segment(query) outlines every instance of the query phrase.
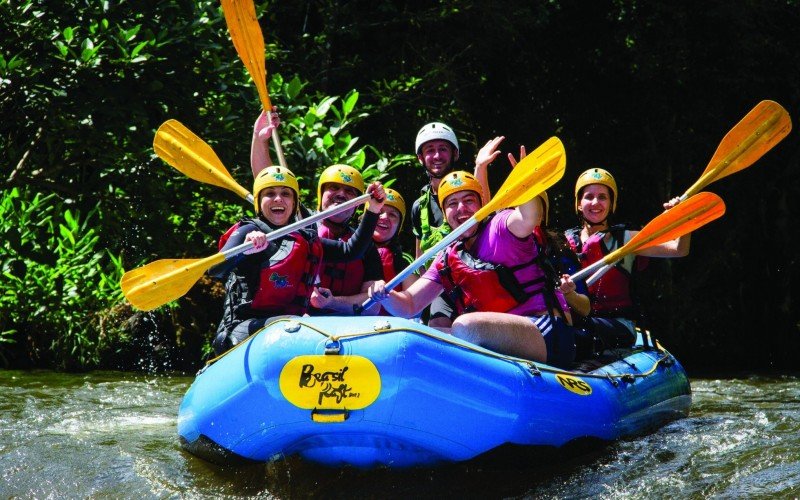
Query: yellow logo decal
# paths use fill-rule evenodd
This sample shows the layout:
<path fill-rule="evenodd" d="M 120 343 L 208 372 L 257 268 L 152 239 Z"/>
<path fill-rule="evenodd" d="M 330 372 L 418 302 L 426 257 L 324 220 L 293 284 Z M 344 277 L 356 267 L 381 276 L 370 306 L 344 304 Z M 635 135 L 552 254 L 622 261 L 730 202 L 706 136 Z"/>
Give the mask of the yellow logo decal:
<path fill-rule="evenodd" d="M 376 366 L 367 358 L 359 356 L 315 355 L 306 355 L 294 358 L 284 365 L 280 375 L 279 384 L 281 392 L 287 400 L 296 406 L 304 409 L 353 410 L 362 409 L 373 403 L 381 392 L 381 378 Z"/>
<path fill-rule="evenodd" d="M 556 374 L 556 378 L 561 385 L 568 390 L 574 393 L 582 396 L 586 396 L 592 394 L 592 389 L 589 384 L 580 378 L 564 374 Z"/>

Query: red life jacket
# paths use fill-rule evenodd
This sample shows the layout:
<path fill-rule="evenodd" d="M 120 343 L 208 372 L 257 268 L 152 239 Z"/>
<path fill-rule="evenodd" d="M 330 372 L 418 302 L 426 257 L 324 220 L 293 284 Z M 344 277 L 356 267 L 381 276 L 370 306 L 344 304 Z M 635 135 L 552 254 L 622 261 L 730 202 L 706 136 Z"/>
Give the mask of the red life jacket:
<path fill-rule="evenodd" d="M 313 288 L 319 270 L 322 257 L 322 245 L 319 238 L 306 239 L 303 235 L 308 233 L 293 233 L 279 240 L 279 248 L 261 267 L 259 286 L 253 298 L 252 309 L 262 311 L 275 311 L 281 314 L 292 314 L 301 315 L 306 313 Z"/>
<path fill-rule="evenodd" d="M 246 302 L 250 302 L 249 307 L 255 314 L 266 316 L 282 314 L 302 315 L 307 312 L 309 301 L 319 270 L 323 252 L 321 241 L 312 230 L 301 230 L 283 237 L 274 242 L 277 247 L 276 251 L 259 263 L 258 281 L 255 290 L 249 291 L 246 297 L 241 298 Z M 228 238 L 242 223 L 238 222 L 220 238 L 220 248 L 224 245 Z M 259 220 L 248 220 L 243 222 L 253 222 L 263 231 L 268 233 L 271 228 Z"/>
<path fill-rule="evenodd" d="M 378 251 L 382 264 L 384 281 L 388 282 L 398 274 L 395 268 L 395 256 L 393 251 L 388 247 L 378 247 Z M 402 285 L 399 285 L 395 290 L 400 290 Z"/>
<path fill-rule="evenodd" d="M 525 283 L 520 283 L 515 274 L 529 266 L 535 265 L 536 259 L 510 268 L 481 261 L 467 252 L 463 247 L 463 242 L 459 242 L 445 249 L 444 258 L 436 262 L 436 269 L 439 273 L 444 288 L 454 301 L 459 314 L 474 311 L 506 312 L 528 300 L 533 295 L 545 292 L 545 274 L 541 272 L 533 279 Z"/>
<path fill-rule="evenodd" d="M 402 251 L 399 245 L 388 245 L 390 246 L 378 247 L 378 252 L 382 263 L 383 271 L 384 281 L 388 282 L 394 278 L 402 268 L 398 269 L 402 262 L 406 262 L 402 255 Z M 382 306 L 378 315 L 391 315 Z M 393 289 L 399 291 L 403 289 L 402 282 Z"/>
<path fill-rule="evenodd" d="M 364 263 L 362 259 L 357 259 L 348 262 L 332 263 L 323 261 L 320 273 L 320 281 L 319 286 L 330 289 L 333 295 L 338 296 L 348 296 L 360 293 L 364 279 L 365 273 Z M 348 230 L 347 234 L 339 238 L 334 237 L 329 228 L 320 223 L 317 234 L 320 238 L 324 238 L 342 241 L 346 241 L 355 234 L 352 229 Z"/>
<path fill-rule="evenodd" d="M 634 269 L 636 257 L 632 255 L 625 258 L 617 264 L 592 285 L 588 287 L 591 300 L 592 314 L 599 317 L 637 317 L 636 309 L 631 292 L 631 275 Z M 570 245 L 579 257 L 582 268 L 587 267 L 623 245 L 626 228 L 622 225 L 613 226 L 607 231 L 599 231 L 590 236 L 585 242 L 580 242 L 580 228 L 572 229 L 566 233 Z M 609 232 L 612 237 L 610 244 L 607 249 L 604 239 Z"/>

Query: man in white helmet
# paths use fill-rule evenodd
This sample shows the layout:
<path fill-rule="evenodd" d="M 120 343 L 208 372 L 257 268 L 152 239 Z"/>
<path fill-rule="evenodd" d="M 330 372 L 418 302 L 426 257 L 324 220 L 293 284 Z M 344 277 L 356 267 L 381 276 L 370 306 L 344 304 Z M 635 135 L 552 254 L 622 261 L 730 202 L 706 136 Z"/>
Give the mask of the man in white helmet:
<path fill-rule="evenodd" d="M 458 160 L 460 151 L 457 137 L 452 128 L 441 122 L 432 122 L 423 126 L 417 134 L 415 142 L 415 152 L 420 163 L 426 170 L 429 181 L 421 190 L 421 196 L 413 203 L 411 211 L 412 230 L 416 239 L 416 258 L 421 255 L 449 232 L 449 228 L 444 222 L 444 217 L 436 199 L 439 184 L 442 178 L 454 170 L 454 164 Z"/>
<path fill-rule="evenodd" d="M 455 170 L 454 165 L 460 154 L 458 139 L 452 128 L 442 122 L 432 122 L 423 126 L 417 134 L 415 142 L 415 152 L 420 163 L 425 168 L 429 181 L 421 188 L 421 196 L 412 203 L 411 218 L 412 231 L 415 237 L 415 253 L 417 258 L 447 235 L 450 229 L 445 220 L 437 199 L 437 195 L 440 181 L 449 173 Z M 445 328 L 451 326 L 455 308 L 451 301 L 442 296 L 431 304 L 428 325 Z"/>

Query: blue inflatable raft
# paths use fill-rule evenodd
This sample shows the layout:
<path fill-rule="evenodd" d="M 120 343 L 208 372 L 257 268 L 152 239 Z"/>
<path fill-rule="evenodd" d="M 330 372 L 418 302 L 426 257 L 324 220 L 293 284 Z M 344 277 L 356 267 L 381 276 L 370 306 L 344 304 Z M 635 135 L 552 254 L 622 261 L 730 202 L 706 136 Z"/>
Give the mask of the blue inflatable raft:
<path fill-rule="evenodd" d="M 688 413 L 691 402 L 690 384 L 683 368 L 674 357 L 641 333 L 635 349 L 605 353 L 603 360 L 568 371 L 494 353 L 409 320 L 384 317 L 284 317 L 274 321 L 201 371 L 185 396 L 179 411 L 178 431 L 183 448 L 216 464 L 240 460 L 270 461 L 294 455 L 324 465 L 411 467 L 470 460 L 507 445 L 562 447 L 585 438 L 607 441 L 647 432 Z"/>

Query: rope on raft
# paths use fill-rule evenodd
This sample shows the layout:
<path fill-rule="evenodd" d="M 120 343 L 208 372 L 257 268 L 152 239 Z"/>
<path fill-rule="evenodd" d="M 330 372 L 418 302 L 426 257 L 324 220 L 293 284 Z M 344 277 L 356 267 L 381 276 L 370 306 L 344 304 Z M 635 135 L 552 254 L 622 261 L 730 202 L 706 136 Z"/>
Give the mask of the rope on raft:
<path fill-rule="evenodd" d="M 294 318 L 282 317 L 267 324 L 260 330 L 226 352 L 207 361 L 205 365 L 198 374 L 203 372 L 209 366 L 234 350 L 246 344 L 261 333 L 276 324 L 283 322 L 294 322 L 303 327 L 318 333 L 333 342 L 338 342 L 343 339 L 351 339 L 388 334 L 398 332 L 413 332 L 467 350 L 498 359 L 523 365 L 534 375 L 539 375 L 543 372 L 572 375 L 588 378 L 606 379 L 616 386 L 616 379 L 621 379 L 630 382 L 637 378 L 644 378 L 653 374 L 661 363 L 672 364 L 674 357 L 658 344 L 657 349 L 663 355 L 655 360 L 652 366 L 648 370 L 638 374 L 627 373 L 621 374 L 616 374 L 605 372 L 591 373 L 557 369 L 544 365 L 540 365 L 530 360 L 502 354 L 456 341 L 415 328 L 386 328 L 336 335 L 332 335 L 319 328 Z"/>

